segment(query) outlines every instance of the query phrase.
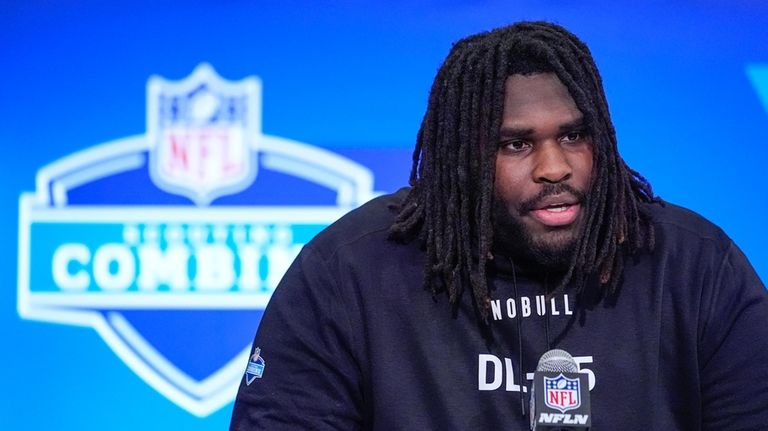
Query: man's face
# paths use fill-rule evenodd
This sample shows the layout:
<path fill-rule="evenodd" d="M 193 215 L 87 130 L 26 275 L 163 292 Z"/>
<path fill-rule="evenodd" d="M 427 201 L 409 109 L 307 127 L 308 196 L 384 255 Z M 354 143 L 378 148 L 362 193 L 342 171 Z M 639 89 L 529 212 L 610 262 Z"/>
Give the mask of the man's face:
<path fill-rule="evenodd" d="M 494 217 L 497 246 L 515 257 L 520 257 L 544 268 L 561 269 L 570 261 L 576 238 L 585 222 L 585 197 L 590 186 L 593 164 L 593 149 L 591 137 L 585 128 L 582 115 L 566 88 L 553 73 L 542 73 L 530 75 L 513 75 L 506 79 L 504 105 L 500 133 L 500 140 L 496 160 Z"/>

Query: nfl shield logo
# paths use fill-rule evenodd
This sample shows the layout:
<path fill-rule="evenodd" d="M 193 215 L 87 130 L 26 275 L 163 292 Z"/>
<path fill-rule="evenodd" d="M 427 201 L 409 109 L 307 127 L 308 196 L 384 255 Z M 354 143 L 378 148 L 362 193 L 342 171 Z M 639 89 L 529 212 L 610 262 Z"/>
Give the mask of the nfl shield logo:
<path fill-rule="evenodd" d="M 256 347 L 248 363 L 245 374 L 246 384 L 249 385 L 257 378 L 262 378 L 265 366 L 265 361 L 260 355 L 260 348 Z"/>
<path fill-rule="evenodd" d="M 151 78 L 148 87 L 148 138 L 152 147 L 150 153 L 150 173 L 155 184 L 166 191 L 187 196 L 199 205 L 207 205 L 216 197 L 241 191 L 250 185 L 255 179 L 257 164 L 255 160 L 255 138 L 261 133 L 260 120 L 260 81 L 253 76 L 238 82 L 230 82 L 221 78 L 210 65 L 204 63 L 198 66 L 188 78 L 180 81 L 169 81 L 157 76 Z"/>
<path fill-rule="evenodd" d="M 561 374 L 554 378 L 544 377 L 544 386 L 545 390 L 544 397 L 546 406 L 558 410 L 562 413 L 571 410 L 579 408 L 581 404 L 580 393 L 580 382 L 577 378 L 571 379 Z"/>

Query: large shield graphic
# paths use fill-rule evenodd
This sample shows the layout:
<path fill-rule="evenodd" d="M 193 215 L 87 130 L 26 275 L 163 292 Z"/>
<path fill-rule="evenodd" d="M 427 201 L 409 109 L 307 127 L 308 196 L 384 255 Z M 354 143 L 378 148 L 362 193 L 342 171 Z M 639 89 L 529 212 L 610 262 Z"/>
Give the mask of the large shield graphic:
<path fill-rule="evenodd" d="M 334 153 L 299 142 L 260 133 L 260 102 L 256 77 L 236 83 L 225 82 L 204 64 L 185 80 L 174 83 L 154 77 L 148 85 L 150 133 L 101 144 L 56 161 L 38 172 L 35 192 L 20 196 L 18 311 L 25 318 L 94 328 L 116 355 L 148 384 L 177 405 L 198 416 L 207 416 L 232 400 L 244 372 L 255 327 L 276 284 L 302 245 L 340 215 L 374 196 L 370 170 Z"/>

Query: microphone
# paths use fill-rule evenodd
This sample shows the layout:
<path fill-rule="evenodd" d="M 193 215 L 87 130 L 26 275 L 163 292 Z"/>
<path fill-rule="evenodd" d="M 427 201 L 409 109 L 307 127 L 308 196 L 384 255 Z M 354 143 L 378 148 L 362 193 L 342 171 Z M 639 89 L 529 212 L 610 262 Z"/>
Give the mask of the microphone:
<path fill-rule="evenodd" d="M 530 427 L 532 431 L 555 430 L 588 430 L 591 425 L 591 417 L 588 378 L 585 374 L 579 372 L 578 365 L 570 354 L 563 350 L 553 349 L 543 354 L 539 360 L 530 391 Z"/>

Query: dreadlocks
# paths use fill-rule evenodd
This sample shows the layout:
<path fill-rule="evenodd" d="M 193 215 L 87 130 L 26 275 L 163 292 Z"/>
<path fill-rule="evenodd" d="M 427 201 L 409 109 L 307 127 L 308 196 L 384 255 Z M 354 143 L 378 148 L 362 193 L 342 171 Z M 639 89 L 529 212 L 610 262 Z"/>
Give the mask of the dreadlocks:
<path fill-rule="evenodd" d="M 586 213 L 587 221 L 578 239 L 568 268 L 559 285 L 558 290 L 573 280 L 580 292 L 589 277 L 595 275 L 603 290 L 615 292 L 622 272 L 624 257 L 646 247 L 653 248 L 654 232 L 648 216 L 638 205 L 642 202 L 658 202 L 647 180 L 626 165 L 619 155 L 600 75 L 586 45 L 575 36 L 558 25 L 542 22 L 523 22 L 469 37 L 456 42 L 438 73 L 430 92 L 427 111 L 418 134 L 410 177 L 411 190 L 403 202 L 390 232 L 393 238 L 403 241 L 420 240 L 426 248 L 425 285 L 435 294 L 446 290 L 451 303 L 456 304 L 466 285 L 470 286 L 475 304 L 483 320 L 487 320 L 490 300 L 485 269 L 493 246 L 493 211 L 495 164 L 503 108 L 505 79 L 512 74 L 554 73 L 565 86 L 581 112 L 592 137 L 594 164 L 593 176 Z"/>

